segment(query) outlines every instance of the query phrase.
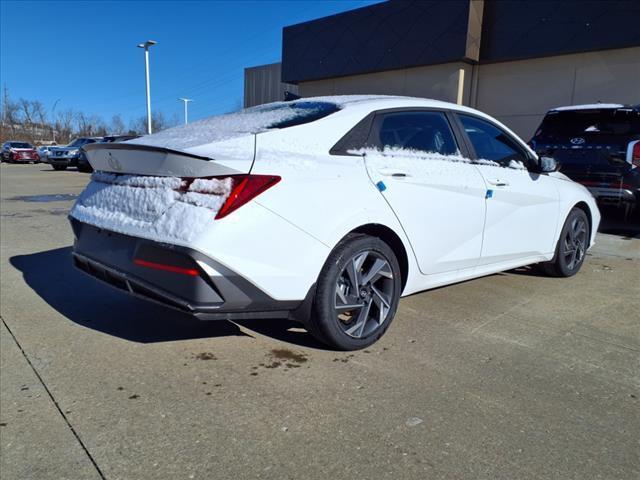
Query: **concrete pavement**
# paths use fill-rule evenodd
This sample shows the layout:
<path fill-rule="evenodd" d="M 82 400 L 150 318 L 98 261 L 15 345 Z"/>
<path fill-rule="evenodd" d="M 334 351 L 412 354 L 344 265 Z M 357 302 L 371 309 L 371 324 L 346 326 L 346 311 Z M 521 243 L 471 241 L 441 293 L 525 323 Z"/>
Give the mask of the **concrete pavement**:
<path fill-rule="evenodd" d="M 393 326 L 381 342 L 362 352 L 338 353 L 325 350 L 296 325 L 284 321 L 218 322 L 204 323 L 124 295 L 72 269 L 69 256 L 72 235 L 65 215 L 89 176 L 74 171 L 52 172 L 49 166 L 1 165 L 1 319 L 0 476 L 4 479 L 43 478 L 90 479 L 265 478 L 402 479 L 637 479 L 640 475 L 640 294 L 640 239 L 602 234 L 579 275 L 570 279 L 544 278 L 527 271 L 504 273 L 403 298 Z"/>

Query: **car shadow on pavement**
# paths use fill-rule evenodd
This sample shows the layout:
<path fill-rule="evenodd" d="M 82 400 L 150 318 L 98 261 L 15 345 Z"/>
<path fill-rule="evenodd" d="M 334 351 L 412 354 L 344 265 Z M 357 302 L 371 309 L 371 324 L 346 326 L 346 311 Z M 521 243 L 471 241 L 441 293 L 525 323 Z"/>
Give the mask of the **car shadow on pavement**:
<path fill-rule="evenodd" d="M 10 258 L 10 264 L 21 271 L 25 281 L 41 298 L 62 315 L 79 325 L 130 341 L 144 343 L 149 343 L 204 338 L 231 336 L 246 336 L 236 324 L 224 321 L 207 322 L 199 321 L 189 315 L 132 297 L 98 281 L 75 269 L 72 264 L 70 246 L 26 255 L 21 255 Z"/>
<path fill-rule="evenodd" d="M 640 211 L 635 211 L 627 216 L 621 208 L 606 207 L 601 207 L 600 210 L 602 217 L 599 232 L 621 236 L 627 238 L 640 238 Z"/>
<path fill-rule="evenodd" d="M 227 321 L 200 321 L 191 316 L 172 309 L 130 296 L 86 275 L 73 267 L 70 246 L 31 254 L 11 257 L 9 262 L 22 273 L 25 281 L 41 298 L 62 315 L 79 325 L 133 342 L 149 343 L 232 336 L 252 336 L 240 330 L 239 325 L 263 335 L 288 343 L 312 348 L 327 349 L 297 323 L 289 320 L 268 319 L 244 320 L 234 323 Z"/>
<path fill-rule="evenodd" d="M 323 350 L 327 350 L 330 348 L 317 340 L 310 334 L 306 330 L 301 323 L 286 319 L 252 319 L 250 320 L 238 320 L 234 322 L 246 328 L 262 335 L 270 337 L 280 341 L 292 344 L 298 346 Z"/>

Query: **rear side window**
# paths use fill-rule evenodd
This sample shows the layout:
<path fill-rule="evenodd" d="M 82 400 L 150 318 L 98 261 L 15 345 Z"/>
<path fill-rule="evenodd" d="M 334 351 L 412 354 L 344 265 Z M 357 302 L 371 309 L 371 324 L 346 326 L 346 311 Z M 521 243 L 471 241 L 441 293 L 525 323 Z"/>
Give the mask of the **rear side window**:
<path fill-rule="evenodd" d="M 415 112 L 398 112 L 384 114 L 378 133 L 379 145 L 383 148 L 393 148 L 411 150 L 447 155 L 458 154 L 458 149 L 451 128 L 443 112 L 435 112 L 417 111 Z"/>
<path fill-rule="evenodd" d="M 494 161 L 498 163 L 502 166 L 509 167 L 512 161 L 521 162 L 526 165 L 528 162 L 528 158 L 522 147 L 508 134 L 490 123 L 475 117 L 458 114 L 459 117 L 476 153 L 477 159 Z"/>

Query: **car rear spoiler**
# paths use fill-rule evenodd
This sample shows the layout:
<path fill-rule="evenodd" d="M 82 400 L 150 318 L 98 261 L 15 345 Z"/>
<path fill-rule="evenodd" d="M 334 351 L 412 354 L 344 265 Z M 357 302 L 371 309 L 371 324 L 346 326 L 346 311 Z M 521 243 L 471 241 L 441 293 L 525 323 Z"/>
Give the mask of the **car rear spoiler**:
<path fill-rule="evenodd" d="M 161 147 L 130 143 L 94 143 L 83 146 L 88 160 L 94 170 L 118 173 L 135 174 L 161 176 L 196 177 L 227 175 L 238 173 L 235 169 L 222 165 L 211 158 L 182 151 Z"/>
<path fill-rule="evenodd" d="M 204 160 L 212 160 L 211 158 L 193 154 L 186 152 L 163 147 L 140 144 L 109 142 L 111 143 L 93 143 L 85 145 L 82 148 L 87 152 L 94 150 L 106 149 L 109 150 L 127 150 L 131 151 L 140 150 L 149 152 L 151 151 L 174 154 Z"/>

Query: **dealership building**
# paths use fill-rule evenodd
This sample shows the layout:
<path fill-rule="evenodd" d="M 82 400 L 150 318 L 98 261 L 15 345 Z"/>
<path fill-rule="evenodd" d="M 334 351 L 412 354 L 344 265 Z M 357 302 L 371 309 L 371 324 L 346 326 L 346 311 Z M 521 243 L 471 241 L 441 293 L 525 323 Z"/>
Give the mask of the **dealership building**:
<path fill-rule="evenodd" d="M 467 105 L 493 115 L 528 140 L 547 110 L 559 106 L 600 102 L 630 104 L 640 104 L 640 1 L 540 0 L 447 0 L 413 1 L 392 0 L 283 28 L 282 62 L 245 69 L 245 107 L 283 99 L 285 90 L 303 97 L 344 94 L 387 94 L 431 98 Z"/>

